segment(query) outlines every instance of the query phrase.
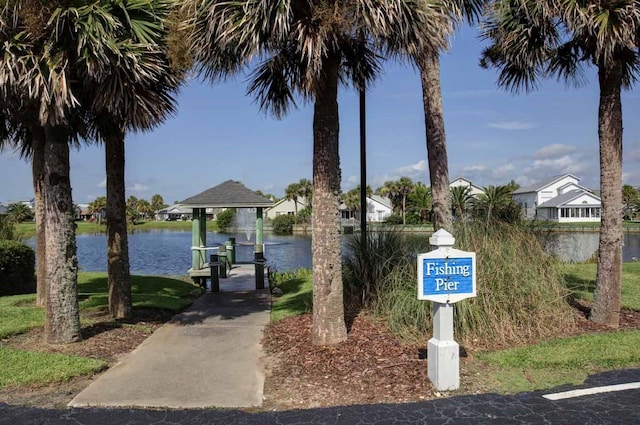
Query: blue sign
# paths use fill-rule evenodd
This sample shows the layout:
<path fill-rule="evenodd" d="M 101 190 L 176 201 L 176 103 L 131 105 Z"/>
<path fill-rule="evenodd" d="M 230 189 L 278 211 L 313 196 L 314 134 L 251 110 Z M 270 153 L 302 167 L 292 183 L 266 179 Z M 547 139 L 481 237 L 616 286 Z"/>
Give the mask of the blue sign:
<path fill-rule="evenodd" d="M 467 252 L 447 247 L 448 248 L 439 248 L 430 252 L 418 255 L 418 299 L 427 300 L 442 303 L 454 303 L 464 299 L 476 296 L 476 257 L 474 252 Z"/>
<path fill-rule="evenodd" d="M 423 271 L 422 275 L 423 279 L 423 295 L 462 294 L 471 294 L 474 292 L 473 287 L 473 263 L 472 258 L 451 258 L 447 259 L 431 258 L 427 258 L 423 259 Z"/>

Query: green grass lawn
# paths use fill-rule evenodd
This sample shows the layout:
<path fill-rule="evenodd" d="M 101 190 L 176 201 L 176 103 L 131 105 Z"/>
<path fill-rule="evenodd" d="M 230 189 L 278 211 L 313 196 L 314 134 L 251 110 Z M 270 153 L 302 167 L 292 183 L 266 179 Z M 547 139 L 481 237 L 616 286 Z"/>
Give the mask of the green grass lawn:
<path fill-rule="evenodd" d="M 589 374 L 612 369 L 640 366 L 640 331 L 612 331 L 612 332 L 578 336 L 553 340 L 534 345 L 501 351 L 480 353 L 476 356 L 492 369 L 488 382 L 496 391 L 512 393 L 546 388 L 569 383 L 581 383 Z M 581 263 L 579 264 L 561 264 L 568 290 L 576 299 L 592 301 L 595 286 L 596 264 Z M 640 311 L 640 262 L 623 263 L 622 288 L 622 307 Z"/>
<path fill-rule="evenodd" d="M 0 346 L 0 388 L 9 385 L 20 385 L 63 381 L 72 377 L 96 372 L 107 366 L 102 360 L 57 354 L 29 352 L 22 350 L 15 350 Z M 149 276 L 131 276 L 132 290 L 132 301 L 134 309 L 139 308 L 153 308 L 169 310 L 177 312 L 192 304 L 189 295 L 196 287 L 190 283 L 176 278 Z M 44 309 L 35 305 L 35 294 L 0 297 L 0 338 L 6 338 L 44 325 Z M 103 272 L 80 272 L 78 278 L 78 288 L 81 313 L 98 310 L 105 312 L 108 308 L 107 275 Z"/>
<path fill-rule="evenodd" d="M 279 288 L 284 292 L 282 296 L 275 298 L 272 305 L 271 316 L 272 321 L 276 321 L 288 317 L 303 314 L 312 310 L 312 279 L 311 272 L 303 269 L 293 272 L 280 273 L 276 276 L 274 286 Z"/>
<path fill-rule="evenodd" d="M 562 266 L 567 286 L 573 296 L 582 300 L 592 301 L 595 287 L 596 273 L 596 264 L 565 264 Z M 622 303 L 623 307 L 634 310 L 640 311 L 640 262 L 631 262 L 627 263 L 623 263 L 622 280 Z"/>

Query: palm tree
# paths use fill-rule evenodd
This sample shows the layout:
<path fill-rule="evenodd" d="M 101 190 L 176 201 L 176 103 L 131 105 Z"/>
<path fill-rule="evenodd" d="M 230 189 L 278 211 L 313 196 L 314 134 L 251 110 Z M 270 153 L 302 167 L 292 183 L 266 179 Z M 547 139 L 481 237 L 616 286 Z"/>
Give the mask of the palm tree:
<path fill-rule="evenodd" d="M 311 181 L 303 177 L 298 183 L 299 189 L 298 195 L 306 200 L 307 205 L 311 205 L 312 199 L 313 189 L 313 185 Z"/>
<path fill-rule="evenodd" d="M 472 202 L 474 198 L 471 192 L 471 188 L 468 186 L 455 186 L 451 188 L 451 207 L 453 212 L 453 216 L 457 218 L 457 219 L 461 219 L 465 217 L 466 213 Z"/>
<path fill-rule="evenodd" d="M 632 216 L 637 204 L 640 197 L 639 193 L 637 189 L 630 185 L 623 185 L 622 189 L 623 211 L 623 216 L 628 217 Z"/>
<path fill-rule="evenodd" d="M 298 197 L 300 193 L 300 185 L 297 183 L 290 183 L 285 189 L 285 196 L 284 196 L 286 200 L 293 201 L 294 205 L 294 212 L 297 222 L 297 217 L 298 213 L 297 209 L 298 203 Z"/>
<path fill-rule="evenodd" d="M 154 194 L 151 199 L 151 206 L 154 212 L 155 212 L 162 209 L 167 207 L 162 196 L 159 194 Z"/>
<path fill-rule="evenodd" d="M 338 144 L 339 128 L 337 93 L 339 84 L 350 82 L 362 86 L 374 78 L 379 70 L 378 59 L 370 43 L 363 47 L 358 35 L 361 29 L 370 37 L 369 42 L 389 43 L 398 40 L 397 33 L 409 34 L 417 40 L 430 44 L 435 40 L 442 44 L 441 11 L 428 1 L 414 2 L 395 0 L 380 2 L 366 0 L 356 3 L 319 0 L 269 2 L 260 0 L 239 2 L 220 0 L 185 0 L 194 17 L 191 38 L 195 61 L 201 74 L 212 80 L 237 72 L 254 59 L 262 60 L 250 76 L 249 93 L 256 96 L 261 107 L 269 110 L 277 117 L 285 116 L 297 96 L 314 103 L 313 182 L 314 212 L 312 217 L 313 287 L 313 314 L 312 341 L 316 344 L 333 344 L 347 339 L 344 315 L 338 208 L 339 204 L 340 176 Z"/>
<path fill-rule="evenodd" d="M 175 100 L 173 96 L 179 85 L 179 80 L 171 68 L 165 43 L 166 31 L 163 20 L 167 18 L 171 10 L 172 0 L 149 0 L 133 2 L 106 2 L 112 6 L 108 12 L 115 23 L 109 34 L 118 48 L 107 52 L 104 65 L 107 75 L 94 83 L 87 92 L 87 102 L 95 119 L 95 127 L 105 146 L 105 164 L 107 179 L 107 200 L 106 204 L 109 305 L 110 314 L 117 318 L 128 318 L 132 316 L 127 228 L 126 217 L 130 216 L 132 224 L 138 216 L 138 205 L 130 206 L 125 203 L 125 133 L 130 130 L 150 130 L 165 120 L 167 116 L 175 111 Z"/>
<path fill-rule="evenodd" d="M 597 68 L 600 94 L 598 114 L 598 130 L 600 154 L 600 188 L 602 207 L 596 286 L 591 316 L 592 321 L 614 327 L 619 327 L 620 308 L 623 234 L 622 229 L 622 115 L 621 88 L 629 88 L 639 75 L 640 61 L 638 50 L 640 46 L 640 3 L 636 0 L 623 0 L 612 2 L 566 2 L 559 0 L 523 0 L 517 2 L 498 0 L 490 8 L 483 34 L 492 43 L 483 54 L 483 64 L 500 69 L 498 82 L 502 86 L 515 91 L 535 89 L 538 79 L 552 75 L 573 82 L 581 82 L 583 67 L 593 64 Z"/>
<path fill-rule="evenodd" d="M 433 207 L 433 199 L 430 187 L 427 187 L 423 182 L 416 182 L 414 189 L 408 196 L 409 209 L 414 211 L 420 218 L 420 222 L 425 224 L 429 219 L 429 213 Z"/>
<path fill-rule="evenodd" d="M 9 122 L 17 122 L 36 111 L 31 137 L 43 136 L 41 141 L 26 137 L 21 140 L 26 149 L 33 149 L 33 164 L 43 158 L 42 188 L 44 212 L 44 228 L 47 250 L 43 268 L 47 279 L 46 289 L 45 340 L 51 343 L 64 343 L 80 340 L 80 327 L 77 297 L 77 262 L 75 236 L 74 215 L 69 175 L 69 142 L 77 136 L 77 122 L 71 111 L 79 105 L 73 91 L 76 81 L 72 73 L 78 45 L 68 50 L 67 37 L 81 30 L 77 27 L 68 27 L 66 17 L 55 2 L 37 2 L 15 1 L 5 3 L 2 9 L 0 36 L 2 42 L 0 64 L 2 77 L 0 84 L 3 102 L 20 106 L 8 112 L 11 116 Z M 76 17 L 80 20 L 88 18 L 86 14 Z M 37 179 L 34 172 L 37 196 Z"/>
<path fill-rule="evenodd" d="M 433 200 L 433 215 L 434 229 L 442 228 L 451 231 L 452 220 L 449 197 L 449 183 L 448 160 L 440 78 L 440 52 L 446 46 L 416 46 L 410 39 L 398 44 L 389 52 L 394 55 L 408 56 L 419 69 L 422 89 L 428 165 L 431 189 Z M 481 12 L 486 0 L 443 0 L 440 5 L 448 20 L 442 24 L 442 29 L 449 35 L 454 31 L 455 25 L 464 18 L 473 21 L 477 19 Z"/>
<path fill-rule="evenodd" d="M 34 214 L 30 207 L 22 203 L 18 202 L 7 205 L 7 217 L 15 223 L 19 223 L 33 218 Z"/>
<path fill-rule="evenodd" d="M 496 186 L 490 185 L 483 188 L 483 193 L 479 194 L 475 202 L 475 209 L 484 216 L 487 222 L 491 222 L 494 212 L 499 209 L 508 205 L 512 202 L 511 193 L 508 186 Z"/>

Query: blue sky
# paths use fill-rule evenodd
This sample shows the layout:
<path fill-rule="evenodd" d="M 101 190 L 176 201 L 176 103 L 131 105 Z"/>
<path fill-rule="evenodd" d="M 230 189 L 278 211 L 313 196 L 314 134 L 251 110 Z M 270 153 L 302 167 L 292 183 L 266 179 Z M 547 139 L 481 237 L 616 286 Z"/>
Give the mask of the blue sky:
<path fill-rule="evenodd" d="M 535 93 L 514 95 L 497 88 L 495 71 L 479 69 L 478 60 L 482 46 L 473 28 L 462 28 L 453 38 L 451 51 L 441 57 L 441 71 L 450 178 L 464 176 L 480 186 L 506 184 L 512 179 L 524 186 L 566 171 L 577 175 L 585 187 L 597 188 L 599 183 L 597 125 L 598 90 L 596 74 L 591 69 L 586 85 L 580 88 L 568 87 L 563 82 L 545 81 Z M 261 112 L 253 100 L 245 95 L 246 82 L 239 78 L 213 87 L 195 79 L 181 90 L 177 114 L 151 133 L 130 135 L 127 140 L 127 194 L 147 199 L 159 192 L 168 204 L 184 199 L 229 179 L 242 181 L 249 188 L 281 196 L 287 184 L 312 176 L 312 105 L 302 105 L 280 121 Z M 389 180 L 405 176 L 429 184 L 426 156 L 424 121 L 419 75 L 411 66 L 387 62 L 383 74 L 367 92 L 368 182 L 374 189 Z M 358 95 L 352 89 L 343 89 L 340 94 L 340 149 L 343 190 L 349 190 L 359 183 Z M 104 152 L 99 146 L 85 146 L 71 153 L 71 173 L 74 203 L 86 203 L 105 193 Z M 623 93 L 624 129 L 624 183 L 640 186 L 640 96 L 637 91 Z M 29 165 L 14 152 L 6 151 L 0 154 L 0 202 L 31 198 L 33 193 Z"/>

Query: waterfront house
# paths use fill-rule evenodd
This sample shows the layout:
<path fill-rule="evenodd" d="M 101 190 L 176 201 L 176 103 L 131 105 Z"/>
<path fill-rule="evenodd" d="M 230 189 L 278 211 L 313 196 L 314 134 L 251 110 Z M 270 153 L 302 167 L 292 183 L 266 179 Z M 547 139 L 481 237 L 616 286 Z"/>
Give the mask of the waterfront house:
<path fill-rule="evenodd" d="M 564 174 L 515 190 L 512 195 L 514 201 L 521 206 L 525 218 L 547 220 L 561 222 L 600 222 L 601 208 L 601 199 L 593 192 L 579 184 L 580 179 L 572 174 Z"/>
<path fill-rule="evenodd" d="M 371 195 L 366 198 L 367 209 L 366 216 L 367 222 L 376 223 L 384 222 L 389 216 L 393 214 L 393 209 L 392 204 L 389 198 L 377 195 Z M 359 222 L 359 217 L 356 217 L 356 211 L 347 207 L 345 203 L 341 203 L 339 207 L 341 214 L 342 223 Z"/>
<path fill-rule="evenodd" d="M 296 201 L 289 199 L 284 198 L 274 204 L 273 206 L 266 209 L 265 214 L 268 219 L 273 219 L 281 215 L 295 215 L 297 210 L 298 214 L 309 205 L 307 200 L 303 197 L 298 197 Z"/>
<path fill-rule="evenodd" d="M 476 197 L 479 195 L 484 193 L 484 190 L 480 187 L 473 184 L 470 180 L 463 177 L 459 177 L 450 182 L 450 188 L 462 186 L 463 187 L 468 187 L 470 195 Z"/>

